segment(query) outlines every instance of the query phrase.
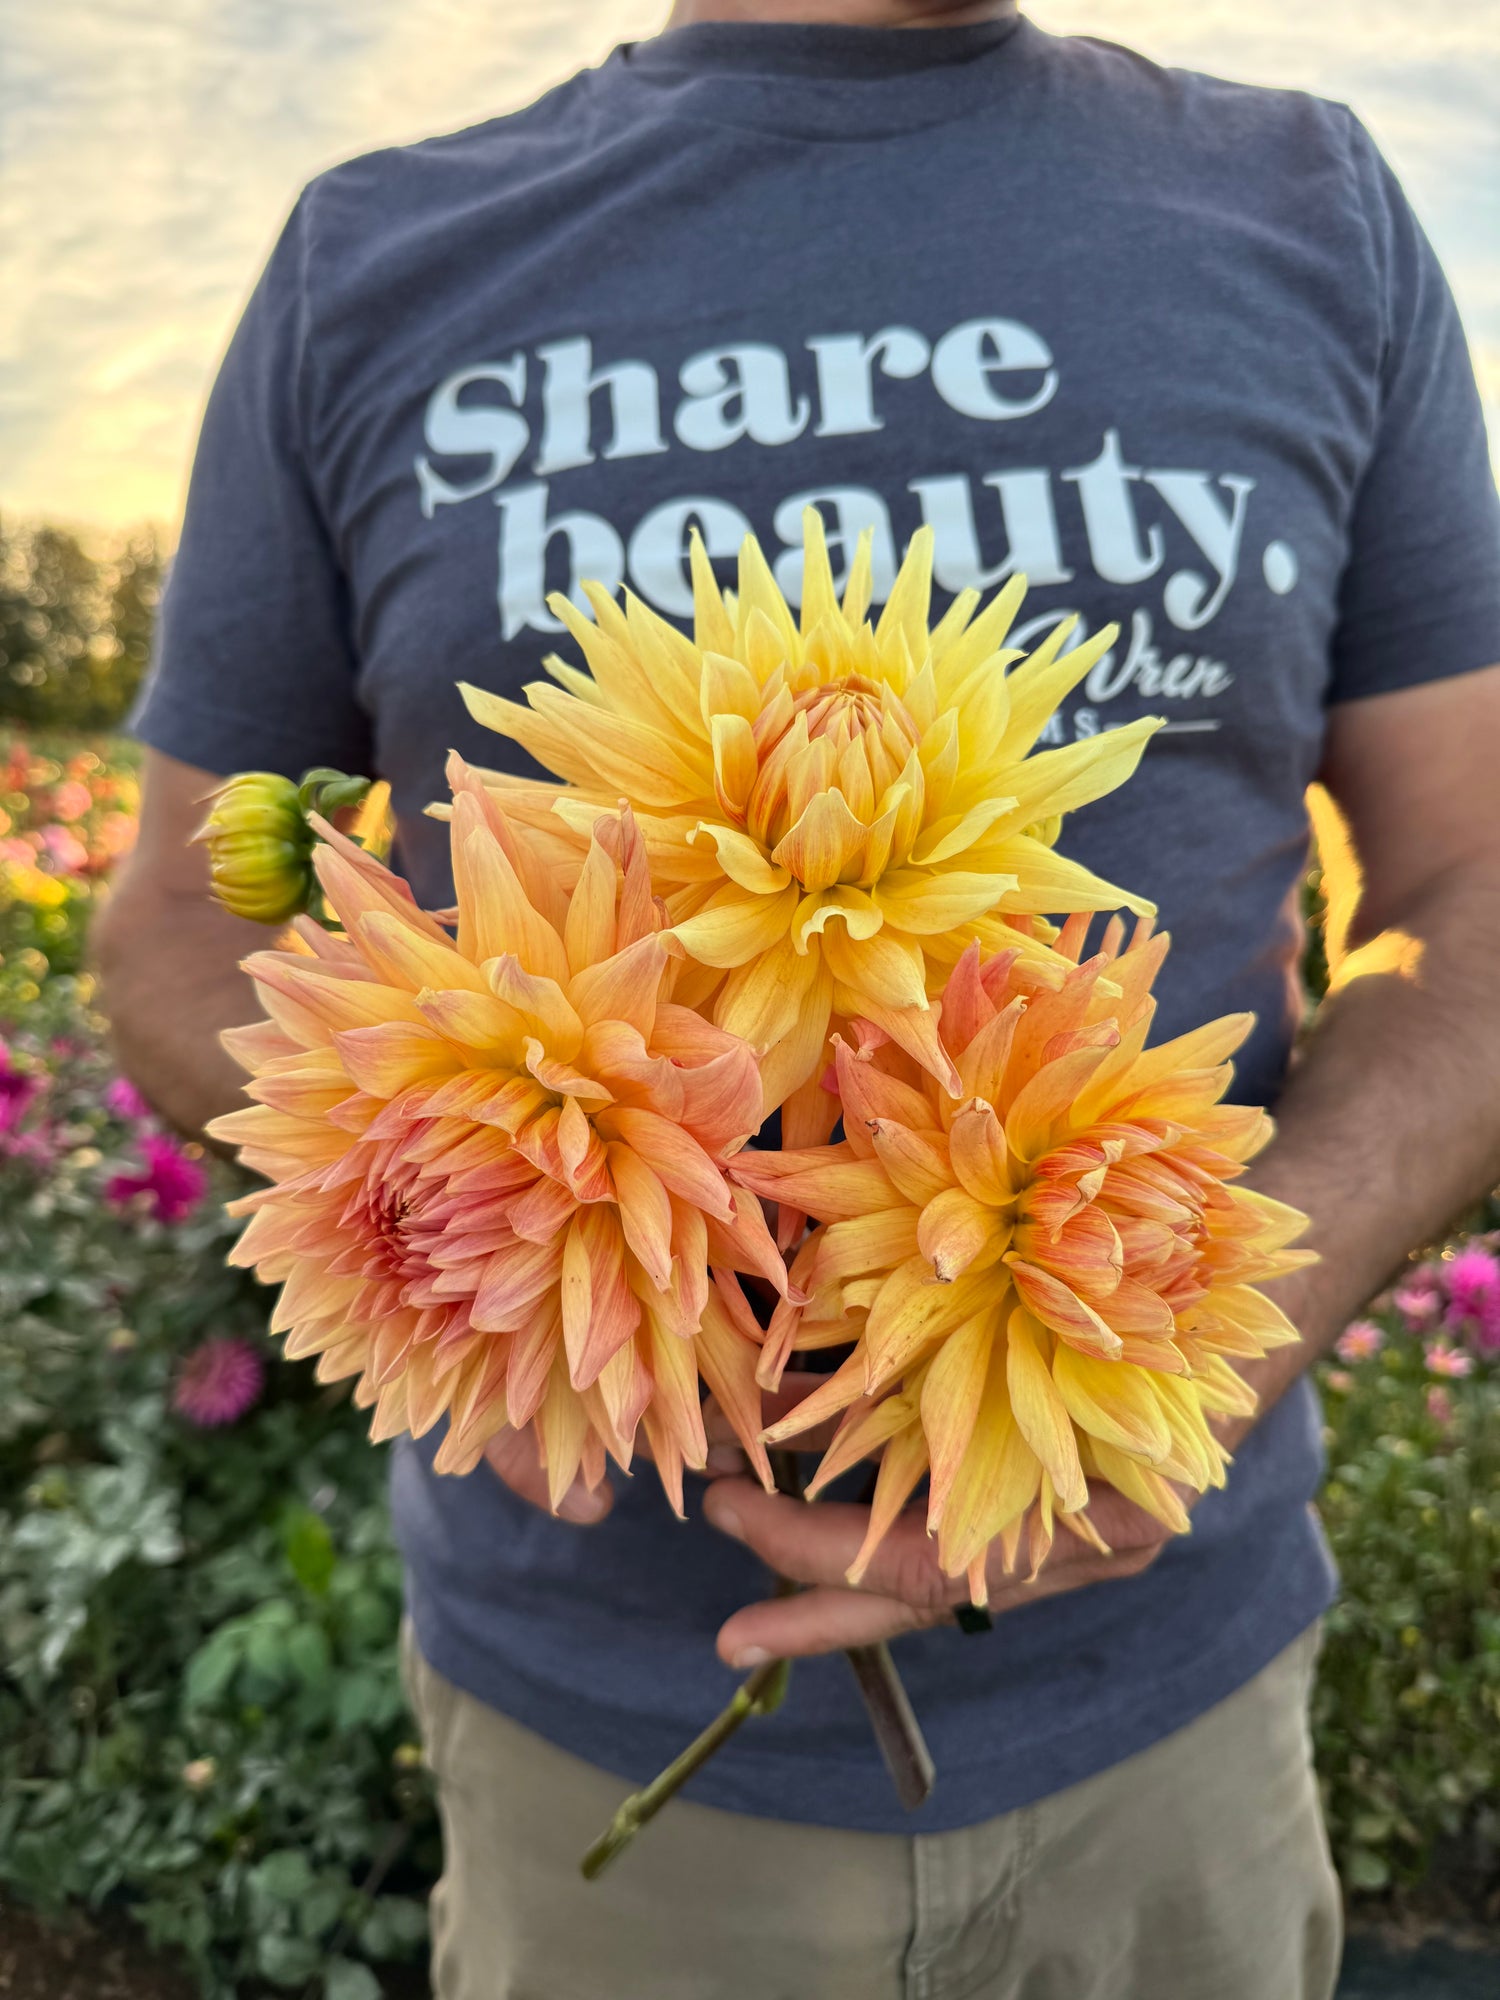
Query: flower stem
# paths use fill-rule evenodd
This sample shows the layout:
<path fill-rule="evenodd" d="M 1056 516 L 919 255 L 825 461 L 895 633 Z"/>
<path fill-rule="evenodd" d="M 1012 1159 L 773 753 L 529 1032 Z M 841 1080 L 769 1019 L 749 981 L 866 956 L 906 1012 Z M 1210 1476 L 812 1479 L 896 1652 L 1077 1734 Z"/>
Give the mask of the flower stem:
<path fill-rule="evenodd" d="M 625 1799 L 608 1826 L 583 1855 L 579 1869 L 586 1880 L 594 1880 L 750 1716 L 772 1713 L 784 1696 L 790 1673 L 790 1661 L 772 1660 L 757 1668 L 738 1688 L 727 1705 L 685 1750 L 644 1787 Z M 851 1649 L 846 1652 L 885 1762 L 904 1808 L 915 1811 L 931 1793 L 934 1773 L 933 1761 L 887 1646 L 882 1644 Z M 793 1452 L 780 1451 L 769 1454 L 778 1491 L 793 1497 L 802 1497 L 801 1468 Z M 777 1576 L 774 1589 L 777 1597 L 795 1594 L 799 1586 Z"/>
<path fill-rule="evenodd" d="M 887 1645 L 882 1643 L 845 1650 L 878 1745 L 902 1806 L 909 1811 L 917 1810 L 931 1794 L 935 1775 L 934 1762 Z M 769 1453 L 773 1474 L 778 1490 L 795 1498 L 803 1495 L 801 1468 L 795 1452 L 782 1450 Z"/>
<path fill-rule="evenodd" d="M 580 1864 L 584 1879 L 593 1880 L 750 1715 L 767 1712 L 779 1702 L 788 1673 L 788 1662 L 777 1660 L 757 1668 L 736 1691 L 728 1705 L 679 1756 L 652 1781 L 623 1802 L 608 1827 L 588 1849 Z"/>

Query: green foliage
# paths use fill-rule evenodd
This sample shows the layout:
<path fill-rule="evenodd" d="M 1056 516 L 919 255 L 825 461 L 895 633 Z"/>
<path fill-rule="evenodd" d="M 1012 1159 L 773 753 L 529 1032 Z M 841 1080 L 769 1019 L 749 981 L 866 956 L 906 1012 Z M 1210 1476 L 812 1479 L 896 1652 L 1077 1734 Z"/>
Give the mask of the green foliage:
<path fill-rule="evenodd" d="M 1343 1575 L 1344 1594 L 1329 1616 L 1315 1704 L 1315 1737 L 1335 1855 L 1347 1887 L 1366 1892 L 1412 1887 L 1435 1871 L 1478 1907 L 1500 1864 L 1500 1371 L 1482 1363 L 1471 1378 L 1441 1382 L 1425 1368 L 1422 1347 L 1393 1314 L 1381 1315 L 1391 1336 L 1380 1355 L 1350 1368 L 1324 1371 L 1330 1469 L 1320 1508 Z M 1441 1387 L 1436 1415 L 1428 1407 L 1429 1392 Z"/>
<path fill-rule="evenodd" d="M 234 1228 L 221 1211 L 231 1173 L 216 1168 L 213 1197 L 171 1226 L 106 1198 L 111 1175 L 129 1164 L 137 1128 L 102 1104 L 109 1071 L 69 981 L 55 980 L 37 1020 L 40 1037 L 8 1041 L 12 1069 L 47 1080 L 26 1121 L 49 1154 L 0 1157 L 0 1660 L 0 1883 L 44 1908 L 126 1899 L 154 1941 L 182 1949 L 212 1996 L 230 1996 L 254 1980 L 331 2000 L 379 1995 L 367 1962 L 413 1955 L 425 1939 L 424 1891 L 437 1863 L 434 1821 L 395 1664 L 401 1581 L 384 1511 L 384 1460 L 342 1391 L 319 1391 L 306 1370 L 277 1362 L 265 1338 L 266 1295 L 222 1262 Z M 269 1372 L 262 1401 L 230 1429 L 194 1430 L 171 1406 L 181 1356 L 207 1335 L 239 1337 L 261 1349 Z M 68 1048 L 48 1031 L 67 1019 Z"/>
<path fill-rule="evenodd" d="M 154 530 L 143 528 L 90 550 L 68 530 L 48 525 L 0 524 L 0 716 L 34 728 L 97 730 L 118 727 L 128 711 L 148 664 L 152 629 L 166 562 Z"/>

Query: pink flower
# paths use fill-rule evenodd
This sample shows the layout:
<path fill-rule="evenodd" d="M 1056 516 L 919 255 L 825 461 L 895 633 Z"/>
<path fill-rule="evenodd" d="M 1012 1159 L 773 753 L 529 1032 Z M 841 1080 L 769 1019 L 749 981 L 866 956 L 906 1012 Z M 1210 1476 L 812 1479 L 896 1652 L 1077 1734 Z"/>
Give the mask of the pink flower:
<path fill-rule="evenodd" d="M 1500 1292 L 1485 1300 L 1476 1318 L 1473 1333 L 1473 1344 L 1480 1354 L 1489 1357 L 1500 1354 Z"/>
<path fill-rule="evenodd" d="M 1396 1287 L 1393 1296 L 1394 1304 L 1410 1332 L 1422 1332 L 1436 1324 L 1442 1313 L 1444 1305 L 1443 1293 L 1431 1268 L 1423 1266 L 1407 1284 Z"/>
<path fill-rule="evenodd" d="M 1432 1384 L 1427 1391 L 1425 1400 L 1428 1417 L 1445 1430 L 1453 1423 L 1455 1408 L 1450 1392 L 1440 1384 Z"/>
<path fill-rule="evenodd" d="M 81 873 L 89 864 L 88 849 L 68 827 L 54 824 L 42 828 L 40 837 L 43 849 L 51 861 L 55 872 L 60 875 L 69 876 Z"/>
<path fill-rule="evenodd" d="M 0 1038 L 0 1135 L 15 1132 L 28 1108 L 45 1089 L 45 1078 L 14 1067 L 8 1046 Z"/>
<path fill-rule="evenodd" d="M 1472 1356 L 1460 1350 L 1454 1349 L 1446 1340 L 1439 1338 L 1430 1343 L 1425 1350 L 1425 1364 L 1430 1373 L 1455 1379 L 1468 1376 L 1472 1372 L 1474 1364 Z"/>
<path fill-rule="evenodd" d="M 199 1428 L 214 1428 L 234 1423 L 258 1401 L 264 1381 L 264 1363 L 256 1349 L 241 1339 L 221 1336 L 207 1339 L 182 1359 L 172 1393 L 173 1409 Z"/>
<path fill-rule="evenodd" d="M 182 1220 L 202 1200 L 208 1185 L 206 1171 L 171 1138 L 164 1135 L 147 1135 L 137 1141 L 137 1149 L 147 1163 L 140 1173 L 122 1173 L 112 1176 L 104 1188 L 105 1199 L 117 1206 L 125 1206 L 141 1196 L 150 1196 L 150 1211 L 158 1220 L 169 1224 Z"/>
<path fill-rule="evenodd" d="M 1354 1378 L 1348 1371 L 1341 1369 L 1329 1369 L 1325 1377 L 1325 1381 L 1328 1388 L 1339 1393 L 1346 1393 L 1353 1387 Z"/>
<path fill-rule="evenodd" d="M 68 779 L 57 787 L 53 795 L 52 808 L 57 819 L 64 822 L 73 822 L 85 816 L 90 811 L 93 801 L 88 785 L 75 779 Z"/>
<path fill-rule="evenodd" d="M 1445 1267 L 1450 1313 L 1450 1318 L 1478 1318 L 1488 1302 L 1500 1297 L 1500 1261 L 1489 1251 L 1476 1245 L 1472 1245 L 1456 1255 Z"/>
<path fill-rule="evenodd" d="M 1384 1344 L 1384 1334 L 1381 1328 L 1372 1321 L 1365 1320 L 1353 1323 L 1345 1329 L 1336 1342 L 1336 1352 L 1341 1360 L 1350 1364 L 1374 1358 Z"/>
<path fill-rule="evenodd" d="M 105 1107 L 114 1116 L 128 1122 L 138 1122 L 151 1117 L 150 1107 L 135 1086 L 126 1077 L 116 1077 L 105 1089 L 102 1100 Z"/>

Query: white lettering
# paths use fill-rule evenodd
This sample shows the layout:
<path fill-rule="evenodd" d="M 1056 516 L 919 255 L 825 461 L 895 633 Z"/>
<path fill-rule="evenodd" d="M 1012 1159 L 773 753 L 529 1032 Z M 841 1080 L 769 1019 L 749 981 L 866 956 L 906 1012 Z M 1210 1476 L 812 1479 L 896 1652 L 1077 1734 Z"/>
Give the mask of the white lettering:
<path fill-rule="evenodd" d="M 1032 587 L 1060 584 L 1071 580 L 1075 572 L 1063 563 L 1048 471 L 1027 469 L 986 475 L 983 483 L 998 494 L 1008 551 L 1003 561 L 991 568 L 984 568 L 976 529 L 970 483 L 962 474 L 912 480 L 908 488 L 920 498 L 924 521 L 934 529 L 934 577 L 940 588 L 955 593 L 965 588 L 990 589 L 1015 573 L 1024 573 Z"/>
<path fill-rule="evenodd" d="M 1039 335 L 1019 322 L 1003 319 L 975 319 L 955 327 L 936 344 L 931 361 L 932 380 L 943 400 L 963 415 L 986 421 L 1009 420 L 1029 416 L 1044 408 L 1056 392 L 1059 380 L 1050 349 Z M 1044 370 L 1042 382 L 1033 394 L 1014 401 L 1000 394 L 990 381 L 993 375 Z"/>
<path fill-rule="evenodd" d="M 752 530 L 750 520 L 734 506 L 710 497 L 691 497 L 661 504 L 643 518 L 630 538 L 628 557 L 629 574 L 638 593 L 666 616 L 691 618 L 694 604 L 688 561 L 690 524 L 696 519 L 709 557 L 733 557 Z"/>
<path fill-rule="evenodd" d="M 423 517 L 431 519 L 438 505 L 453 504 L 479 496 L 504 482 L 530 443 L 530 427 L 519 409 L 507 410 L 492 404 L 460 404 L 460 392 L 472 383 L 489 380 L 505 388 L 518 407 L 525 397 L 526 356 L 519 352 L 505 362 L 482 363 L 460 370 L 443 381 L 429 397 L 424 420 L 424 438 L 431 452 L 454 456 L 489 457 L 489 470 L 468 485 L 453 485 L 436 473 L 426 455 L 414 460 Z"/>
<path fill-rule="evenodd" d="M 1114 584 L 1137 584 L 1155 574 L 1164 559 L 1164 542 L 1160 527 L 1152 526 L 1143 549 L 1128 487 L 1142 478 L 1141 469 L 1124 464 L 1118 431 L 1107 430 L 1099 456 L 1086 466 L 1063 472 L 1062 478 L 1078 487 L 1093 566 L 1101 578 Z"/>
<path fill-rule="evenodd" d="M 592 342 L 586 336 L 538 346 L 536 355 L 544 363 L 542 448 L 532 469 L 539 478 L 592 463 L 592 398 L 596 392 L 608 392 L 612 415 L 612 438 L 603 455 L 608 460 L 663 453 L 669 448 L 661 437 L 658 384 L 655 370 L 641 361 L 625 360 L 594 368 Z"/>
<path fill-rule="evenodd" d="M 1235 580 L 1249 494 L 1254 490 L 1255 480 L 1226 474 L 1217 483 L 1231 495 L 1231 505 L 1227 513 L 1215 498 L 1210 474 L 1166 471 L 1146 474 L 1146 482 L 1161 495 L 1216 572 L 1218 583 L 1212 590 L 1204 578 L 1189 570 L 1177 571 L 1165 584 L 1162 602 L 1169 618 L 1180 630 L 1198 630 L 1217 614 Z"/>
<path fill-rule="evenodd" d="M 559 534 L 567 542 L 569 571 L 565 594 L 581 605 L 585 603 L 578 586 L 585 579 L 599 583 L 611 595 L 619 590 L 624 574 L 623 545 L 613 526 L 598 516 L 579 511 L 547 517 L 548 486 L 540 483 L 497 495 L 495 505 L 500 509 L 498 598 L 503 638 L 508 641 L 527 628 L 553 634 L 564 628 L 545 608 L 548 547 Z"/>
<path fill-rule="evenodd" d="M 811 411 L 807 397 L 800 397 L 793 406 L 786 355 L 773 346 L 749 343 L 705 351 L 688 359 L 678 376 L 687 399 L 679 405 L 674 420 L 675 433 L 684 444 L 698 451 L 719 451 L 746 437 L 761 445 L 778 446 L 791 442 L 805 429 Z"/>
<path fill-rule="evenodd" d="M 867 342 L 859 334 L 844 334 L 809 338 L 806 344 L 814 354 L 817 368 L 820 420 L 813 434 L 818 437 L 852 435 L 883 430 L 886 420 L 875 413 L 871 364 L 877 362 L 883 375 L 901 380 L 916 378 L 927 366 L 932 352 L 926 338 L 906 326 L 886 327 Z"/>

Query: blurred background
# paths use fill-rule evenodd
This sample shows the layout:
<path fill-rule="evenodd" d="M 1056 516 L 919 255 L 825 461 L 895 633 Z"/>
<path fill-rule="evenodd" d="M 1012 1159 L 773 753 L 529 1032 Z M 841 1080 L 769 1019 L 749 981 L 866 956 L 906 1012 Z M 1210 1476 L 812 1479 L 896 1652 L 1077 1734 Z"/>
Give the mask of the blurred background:
<path fill-rule="evenodd" d="M 141 676 L 205 391 L 241 305 L 300 185 L 341 156 L 495 116 L 660 22 L 665 0 L 0 0 L 0 849 L 0 1990 L 11 2000 L 223 2000 L 278 1991 L 324 2000 L 423 1994 L 424 1895 L 439 1860 L 434 1816 L 394 1668 L 400 1578 L 385 1528 L 382 1464 L 340 1391 L 322 1392 L 266 1340 L 264 1296 L 223 1267 L 230 1172 L 165 1131 L 112 1069 L 85 964 L 88 914 L 135 833 L 137 758 L 118 730 Z M 1500 1903 L 1500 1211 L 1492 1202 L 1418 1260 L 1321 1370 L 1331 1467 L 1322 1508 L 1347 1584 L 1330 1624 L 1314 1721 L 1331 1831 L 1355 1917 L 1398 1941 L 1443 1940 L 1382 1968 L 1355 1950 L 1345 1996 L 1494 1993 Z M 1031 0 L 1042 27 L 1121 40 L 1160 60 L 1349 101 L 1400 173 L 1458 292 L 1495 440 L 1500 434 L 1500 5 L 1476 0 L 1418 9 L 1408 0 Z M 1326 979 L 1321 877 L 1308 881 L 1310 1011 Z"/>

